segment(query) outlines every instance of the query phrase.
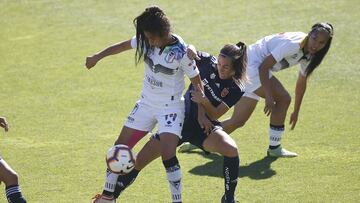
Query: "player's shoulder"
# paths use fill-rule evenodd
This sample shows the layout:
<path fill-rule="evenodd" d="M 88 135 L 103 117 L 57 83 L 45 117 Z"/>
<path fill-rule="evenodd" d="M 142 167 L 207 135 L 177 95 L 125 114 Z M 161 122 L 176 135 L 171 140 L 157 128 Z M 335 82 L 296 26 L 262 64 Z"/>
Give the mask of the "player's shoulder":
<path fill-rule="evenodd" d="M 299 45 L 307 36 L 307 34 L 302 32 L 282 32 L 284 33 L 279 33 L 279 34 L 274 36 L 275 40 L 277 40 L 285 42 L 288 44 L 290 44 Z"/>
<path fill-rule="evenodd" d="M 168 51 L 167 52 L 171 53 L 171 55 L 175 56 L 176 61 L 177 60 L 181 60 L 185 54 L 186 52 L 186 48 L 187 46 L 183 39 L 178 35 L 174 34 L 171 35 L 175 38 L 173 39 L 175 39 L 173 43 L 167 46 Z"/>
<path fill-rule="evenodd" d="M 217 58 L 214 56 L 206 52 L 201 51 L 197 51 L 197 55 L 201 59 L 196 61 L 197 65 L 205 64 L 208 65 L 215 66 L 217 63 Z"/>

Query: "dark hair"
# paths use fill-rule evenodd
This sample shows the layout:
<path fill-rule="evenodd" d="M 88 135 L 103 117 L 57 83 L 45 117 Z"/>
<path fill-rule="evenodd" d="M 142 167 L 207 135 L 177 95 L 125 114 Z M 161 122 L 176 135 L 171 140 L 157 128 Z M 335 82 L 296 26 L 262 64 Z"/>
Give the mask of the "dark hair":
<path fill-rule="evenodd" d="M 329 35 L 329 39 L 327 41 L 326 45 L 320 50 L 314 54 L 312 56 L 309 64 L 306 69 L 306 76 L 309 77 L 314 70 L 314 69 L 318 67 L 327 53 L 331 45 L 332 40 L 333 36 L 333 26 L 329 23 L 317 23 L 312 26 L 311 30 L 308 35 L 310 36 L 312 34 L 316 32 L 322 31 L 326 31 Z"/>
<path fill-rule="evenodd" d="M 233 68 L 235 72 L 235 74 L 233 77 L 234 81 L 239 84 L 244 85 L 247 79 L 246 75 L 247 59 L 247 48 L 246 44 L 240 41 L 236 45 L 232 44 L 228 44 L 223 47 L 220 52 L 220 55 L 231 59 Z"/>
<path fill-rule="evenodd" d="M 157 6 L 151 6 L 146 8 L 144 12 L 143 12 L 133 20 L 134 25 L 136 29 L 136 36 L 137 46 L 136 50 L 135 59 L 136 65 L 142 57 L 146 55 L 149 49 L 151 48 L 149 43 L 145 36 L 144 31 L 149 32 L 158 36 L 161 37 L 169 34 L 171 28 L 169 19 L 166 16 L 162 9 Z M 145 53 L 143 52 L 145 48 Z"/>

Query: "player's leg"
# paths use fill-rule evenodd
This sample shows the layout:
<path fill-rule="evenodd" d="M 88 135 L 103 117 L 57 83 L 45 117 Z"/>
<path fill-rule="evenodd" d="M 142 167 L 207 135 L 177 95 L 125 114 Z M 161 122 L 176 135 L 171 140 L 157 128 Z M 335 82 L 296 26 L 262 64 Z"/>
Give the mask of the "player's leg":
<path fill-rule="evenodd" d="M 4 182 L 6 187 L 5 189 L 6 191 L 6 195 L 9 202 L 10 203 L 26 203 L 26 201 L 22 195 L 20 187 L 18 181 L 18 176 L 16 172 L 2 159 L 0 157 L 0 182 Z"/>
<path fill-rule="evenodd" d="M 165 168 L 172 196 L 172 202 L 182 202 L 181 191 L 182 193 L 181 172 L 180 165 L 178 160 L 176 156 L 176 150 L 177 144 L 179 140 L 178 136 L 172 133 L 171 133 L 164 132 L 159 134 L 160 140 L 160 145 L 162 161 Z"/>
<path fill-rule="evenodd" d="M 291 102 L 291 98 L 289 94 L 277 78 L 273 76 L 270 80 L 271 88 L 271 92 L 273 97 L 275 101 L 275 105 L 273 109 L 270 117 L 269 136 L 269 146 L 268 153 L 270 156 L 281 157 L 294 157 L 298 155 L 293 152 L 288 151 L 281 147 L 281 140 L 284 134 L 284 128 L 285 130 L 284 124 L 286 116 L 287 111 Z M 256 94 L 263 97 L 264 93 L 262 88 L 255 91 Z"/>
<path fill-rule="evenodd" d="M 176 148 L 181 137 L 182 127 L 184 123 L 184 110 L 183 106 L 178 106 L 180 107 L 169 108 L 162 112 L 157 115 L 158 125 L 159 138 L 160 142 L 160 150 L 163 163 L 166 170 L 167 178 L 169 182 L 170 190 L 172 194 L 172 202 L 181 202 L 182 200 L 181 194 L 182 190 L 181 175 L 181 170 L 179 162 L 176 156 Z"/>
<path fill-rule="evenodd" d="M 147 132 L 151 130 L 155 126 L 156 121 L 152 115 L 152 109 L 146 105 L 138 101 L 135 106 L 129 115 L 127 120 L 120 133 L 120 134 L 114 144 L 122 144 L 129 145 L 130 149 L 138 141 L 147 134 Z M 112 173 L 108 168 L 106 172 L 104 188 L 102 194 L 93 201 L 97 203 L 104 202 L 110 202 L 114 201 L 114 194 L 117 182 L 119 175 L 115 173 Z"/>
<path fill-rule="evenodd" d="M 237 146 L 234 140 L 227 133 L 220 129 L 215 131 L 214 131 L 207 137 L 203 143 L 203 147 L 206 151 L 219 153 L 224 156 L 223 169 L 225 194 L 222 198 L 222 202 L 235 202 L 235 195 L 234 195 L 237 184 L 239 169 L 239 165 L 240 161 Z"/>
<path fill-rule="evenodd" d="M 235 104 L 233 113 L 230 119 L 227 119 L 223 121 L 221 125 L 226 132 L 230 134 L 231 133 L 238 128 L 243 127 L 253 112 L 256 106 L 259 99 L 259 96 L 258 96 L 253 93 L 247 93 L 242 96 L 240 100 Z"/>
<path fill-rule="evenodd" d="M 114 194 L 115 199 L 118 198 L 122 191 L 123 191 L 134 182 L 137 176 L 141 170 L 151 162 L 157 158 L 161 156 L 160 147 L 160 143 L 158 139 L 152 138 L 144 145 L 144 146 L 137 155 L 136 160 L 135 167 L 130 173 L 123 175 L 119 176 L 117 182 L 115 189 Z"/>

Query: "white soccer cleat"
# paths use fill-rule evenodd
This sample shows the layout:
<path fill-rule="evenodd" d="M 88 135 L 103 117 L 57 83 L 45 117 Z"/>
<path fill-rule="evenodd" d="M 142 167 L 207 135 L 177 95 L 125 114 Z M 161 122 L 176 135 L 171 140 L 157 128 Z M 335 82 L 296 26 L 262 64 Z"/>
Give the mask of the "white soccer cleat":
<path fill-rule="evenodd" d="M 94 195 L 96 196 L 91 199 L 93 199 L 91 203 L 116 203 L 116 201 L 113 197 L 109 197 L 101 194 L 96 194 L 98 195 Z"/>
<path fill-rule="evenodd" d="M 267 155 L 273 157 L 297 157 L 298 155 L 297 153 L 289 151 L 285 149 L 280 146 L 278 148 L 274 149 L 268 149 L 267 151 Z"/>

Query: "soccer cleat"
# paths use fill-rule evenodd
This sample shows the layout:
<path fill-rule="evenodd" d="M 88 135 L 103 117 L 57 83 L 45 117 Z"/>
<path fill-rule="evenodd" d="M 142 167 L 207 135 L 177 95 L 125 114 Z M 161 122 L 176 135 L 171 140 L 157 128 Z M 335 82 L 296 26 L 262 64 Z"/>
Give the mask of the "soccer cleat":
<path fill-rule="evenodd" d="M 185 143 L 183 144 L 179 147 L 178 152 L 182 153 L 187 152 L 189 152 L 193 150 L 198 148 L 198 147 L 189 143 Z"/>
<path fill-rule="evenodd" d="M 98 195 L 94 195 L 96 196 L 91 199 L 93 199 L 91 203 L 116 203 L 116 201 L 113 197 L 109 197 L 101 194 L 96 194 Z"/>
<path fill-rule="evenodd" d="M 239 202 L 234 199 L 228 200 L 227 201 L 225 194 L 224 194 L 221 199 L 221 203 L 234 203 Z"/>
<path fill-rule="evenodd" d="M 280 146 L 278 148 L 274 149 L 268 149 L 267 151 L 267 155 L 271 157 L 297 157 L 298 155 L 297 153 L 289 151 L 285 149 Z"/>

